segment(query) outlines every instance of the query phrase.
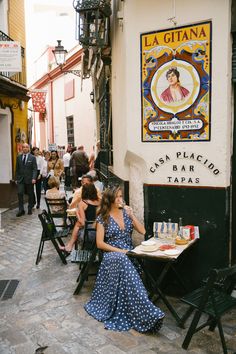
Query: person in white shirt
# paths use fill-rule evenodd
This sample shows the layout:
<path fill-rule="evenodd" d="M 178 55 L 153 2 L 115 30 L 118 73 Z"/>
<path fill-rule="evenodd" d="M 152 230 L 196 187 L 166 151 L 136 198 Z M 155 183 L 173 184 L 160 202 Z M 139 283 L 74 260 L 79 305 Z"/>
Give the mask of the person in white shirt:
<path fill-rule="evenodd" d="M 42 181 L 44 192 L 45 195 L 48 188 L 48 181 L 49 177 L 48 176 L 48 160 L 49 160 L 51 155 L 49 150 L 44 152 L 43 163 L 42 177 Z"/>
<path fill-rule="evenodd" d="M 36 199 L 37 203 L 36 208 L 39 209 L 40 207 L 41 193 L 42 177 L 44 161 L 42 156 L 38 153 L 40 153 L 38 147 L 33 147 L 32 150 L 32 154 L 36 157 L 37 169 L 37 177 L 35 185 L 36 193 Z"/>
<path fill-rule="evenodd" d="M 69 147 L 68 146 L 67 151 L 63 156 L 64 169 L 65 179 L 65 187 L 70 187 L 71 185 L 70 168 L 71 148 Z"/>

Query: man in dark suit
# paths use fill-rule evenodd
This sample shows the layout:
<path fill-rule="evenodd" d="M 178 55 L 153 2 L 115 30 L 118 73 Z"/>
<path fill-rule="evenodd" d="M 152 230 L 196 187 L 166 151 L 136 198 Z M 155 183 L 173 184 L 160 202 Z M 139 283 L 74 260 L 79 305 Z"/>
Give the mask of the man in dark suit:
<path fill-rule="evenodd" d="M 28 194 L 28 215 L 32 215 L 32 209 L 34 205 L 34 184 L 36 183 L 37 173 L 37 165 L 35 156 L 29 153 L 29 145 L 25 143 L 22 146 L 23 154 L 18 156 L 16 162 L 16 179 L 18 191 L 18 196 L 19 210 L 16 216 L 19 217 L 25 214 L 24 207 L 24 193 Z"/>

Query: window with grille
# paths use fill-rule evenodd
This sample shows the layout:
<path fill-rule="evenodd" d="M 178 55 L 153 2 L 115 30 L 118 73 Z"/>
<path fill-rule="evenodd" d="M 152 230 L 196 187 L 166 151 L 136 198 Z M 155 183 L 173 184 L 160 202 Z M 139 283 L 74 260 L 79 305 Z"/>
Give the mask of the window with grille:
<path fill-rule="evenodd" d="M 73 116 L 68 116 L 67 118 L 66 116 L 67 126 L 67 141 L 68 145 L 73 146 L 74 146 L 74 121 Z"/>

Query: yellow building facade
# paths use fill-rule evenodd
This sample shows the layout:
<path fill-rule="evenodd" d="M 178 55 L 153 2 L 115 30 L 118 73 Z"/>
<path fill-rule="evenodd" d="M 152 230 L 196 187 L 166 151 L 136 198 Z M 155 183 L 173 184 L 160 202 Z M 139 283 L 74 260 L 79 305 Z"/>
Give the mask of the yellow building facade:
<path fill-rule="evenodd" d="M 20 43 L 21 49 L 21 56 L 22 72 L 12 72 L 0 71 L 0 139 L 1 143 L 0 160 L 1 169 L 0 174 L 0 208 L 6 208 L 13 207 L 17 201 L 16 187 L 14 181 L 16 157 L 21 151 L 22 142 L 28 142 L 28 125 L 27 112 L 28 110 L 27 103 L 30 97 L 27 95 L 26 78 L 25 28 L 24 7 L 24 0 L 11 0 L 0 2 L 0 43 L 11 41 L 15 41 Z"/>

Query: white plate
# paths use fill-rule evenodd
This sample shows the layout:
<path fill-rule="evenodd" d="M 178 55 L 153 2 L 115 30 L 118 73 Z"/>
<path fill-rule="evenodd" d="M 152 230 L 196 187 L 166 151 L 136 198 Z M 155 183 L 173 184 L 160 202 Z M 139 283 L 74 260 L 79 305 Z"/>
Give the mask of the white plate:
<path fill-rule="evenodd" d="M 143 241 L 142 240 L 141 245 L 146 246 L 152 246 L 156 245 L 156 242 L 152 240 L 146 240 L 148 241 Z"/>
<path fill-rule="evenodd" d="M 180 250 L 176 249 L 168 249 L 170 250 L 165 250 L 163 253 L 166 255 L 173 256 L 178 255 L 180 252 Z"/>
<path fill-rule="evenodd" d="M 140 250 L 146 252 L 154 252 L 158 250 L 158 245 L 155 246 L 157 247 L 152 246 L 152 249 L 146 246 L 140 245 Z"/>

